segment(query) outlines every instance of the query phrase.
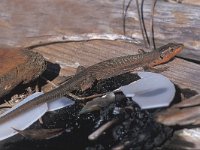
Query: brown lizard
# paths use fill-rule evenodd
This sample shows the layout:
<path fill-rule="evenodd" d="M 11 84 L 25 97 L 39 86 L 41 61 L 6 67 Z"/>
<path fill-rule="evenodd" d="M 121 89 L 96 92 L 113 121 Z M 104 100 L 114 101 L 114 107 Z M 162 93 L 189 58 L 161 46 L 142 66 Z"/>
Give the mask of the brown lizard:
<path fill-rule="evenodd" d="M 132 71 L 137 68 L 140 67 L 147 67 L 145 66 L 151 67 L 167 62 L 171 59 L 178 53 L 182 50 L 183 46 L 183 44 L 175 43 L 170 43 L 168 44 L 163 46 L 153 51 L 149 52 L 142 53 L 135 55 L 130 55 L 119 57 L 113 58 L 96 64 L 89 67 L 82 71 L 81 71 L 75 75 L 64 84 L 53 90 L 45 94 L 33 99 L 32 101 L 28 102 L 14 110 L 13 111 L 6 114 L 0 118 L 0 123 L 4 123 L 3 122 L 13 118 L 17 115 L 33 107 L 43 103 L 55 100 L 69 94 L 74 91 L 76 90 L 80 90 L 81 89 L 83 91 L 90 88 L 93 84 L 95 80 L 105 79 L 108 78 Z"/>

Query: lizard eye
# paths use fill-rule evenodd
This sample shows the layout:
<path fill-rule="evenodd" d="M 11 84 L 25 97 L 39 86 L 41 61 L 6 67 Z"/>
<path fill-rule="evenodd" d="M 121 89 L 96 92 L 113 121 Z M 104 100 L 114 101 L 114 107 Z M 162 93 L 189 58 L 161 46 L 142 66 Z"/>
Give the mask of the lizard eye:
<path fill-rule="evenodd" d="M 173 52 L 173 48 L 169 47 L 169 51 L 172 52 Z"/>
<path fill-rule="evenodd" d="M 161 59 L 163 59 L 165 55 L 165 54 L 162 53 L 160 56 Z"/>

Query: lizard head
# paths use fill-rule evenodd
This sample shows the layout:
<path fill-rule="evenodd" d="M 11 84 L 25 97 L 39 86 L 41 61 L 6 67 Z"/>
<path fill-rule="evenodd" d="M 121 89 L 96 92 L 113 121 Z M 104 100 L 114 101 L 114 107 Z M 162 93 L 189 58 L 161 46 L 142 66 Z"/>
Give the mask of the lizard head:
<path fill-rule="evenodd" d="M 173 58 L 179 53 L 181 52 L 184 46 L 183 44 L 177 43 L 169 43 L 157 49 L 156 51 L 159 51 L 160 56 L 159 57 L 159 58 L 149 65 L 152 66 L 153 66 L 165 63 L 169 61 Z"/>

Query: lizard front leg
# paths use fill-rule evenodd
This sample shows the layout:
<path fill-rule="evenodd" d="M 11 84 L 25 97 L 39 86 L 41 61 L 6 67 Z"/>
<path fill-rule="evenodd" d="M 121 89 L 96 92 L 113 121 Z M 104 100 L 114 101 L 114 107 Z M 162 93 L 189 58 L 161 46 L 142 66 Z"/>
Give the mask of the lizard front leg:
<path fill-rule="evenodd" d="M 169 67 L 153 68 L 152 66 L 145 66 L 142 68 L 146 71 L 150 71 L 156 73 L 160 73 L 164 71 L 168 70 Z"/>
<path fill-rule="evenodd" d="M 81 82 L 80 87 L 81 91 L 84 91 L 91 88 L 95 81 L 97 80 L 95 76 L 91 74 L 87 74 L 89 75 L 86 75 L 83 81 Z"/>

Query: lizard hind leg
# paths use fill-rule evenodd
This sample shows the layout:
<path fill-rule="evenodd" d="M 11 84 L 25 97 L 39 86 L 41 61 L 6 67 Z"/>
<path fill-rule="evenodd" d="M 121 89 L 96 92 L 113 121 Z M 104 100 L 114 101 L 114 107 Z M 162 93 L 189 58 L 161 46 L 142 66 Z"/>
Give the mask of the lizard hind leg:
<path fill-rule="evenodd" d="M 77 74 L 85 70 L 86 68 L 83 66 L 78 66 L 77 71 L 76 69 L 76 74 Z"/>
<path fill-rule="evenodd" d="M 81 91 L 84 91 L 91 88 L 96 80 L 97 79 L 92 76 L 88 76 L 90 77 L 86 77 L 84 81 L 81 83 L 80 87 Z"/>

